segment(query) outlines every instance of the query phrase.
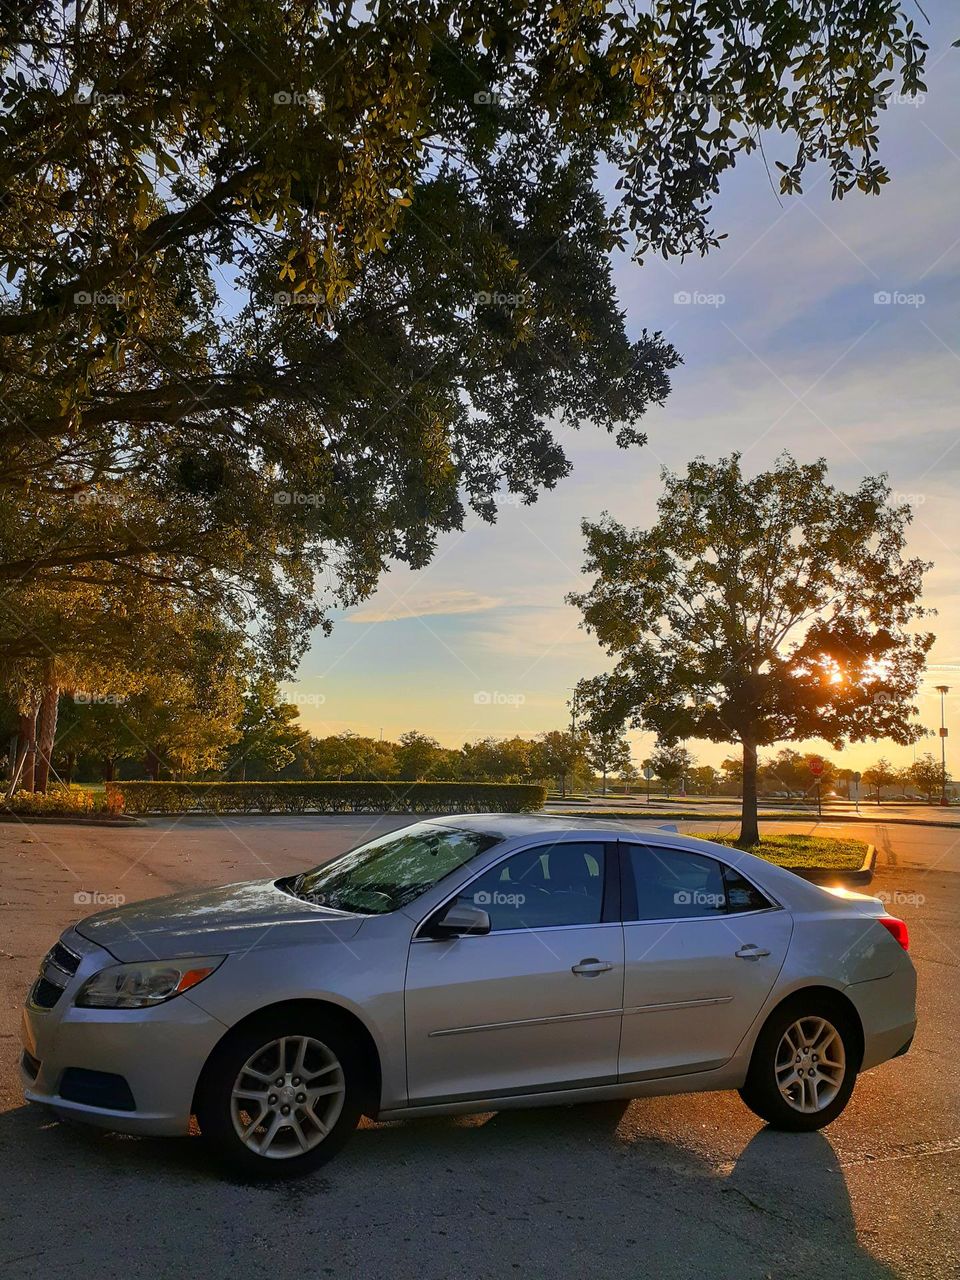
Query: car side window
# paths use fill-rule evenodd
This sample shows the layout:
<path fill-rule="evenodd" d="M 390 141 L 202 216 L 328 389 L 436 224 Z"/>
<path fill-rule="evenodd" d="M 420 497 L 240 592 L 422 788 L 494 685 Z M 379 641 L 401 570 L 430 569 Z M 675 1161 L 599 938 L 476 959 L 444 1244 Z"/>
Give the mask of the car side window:
<path fill-rule="evenodd" d="M 631 844 L 626 847 L 637 901 L 631 906 L 629 899 L 624 903 L 624 920 L 655 920 L 703 917 L 769 909 L 774 905 L 763 893 L 732 867 L 707 856 L 664 848 Z"/>
<path fill-rule="evenodd" d="M 768 909 L 773 905 L 760 890 L 729 865 L 723 864 L 723 877 L 726 891 L 728 912 L 733 913 Z"/>
<path fill-rule="evenodd" d="M 630 914 L 630 903 L 625 904 L 625 919 L 644 920 L 680 919 L 726 914 L 726 892 L 720 863 L 714 859 L 685 851 L 631 844 L 627 850 L 636 896 L 635 910 Z"/>
<path fill-rule="evenodd" d="M 600 842 L 562 843 L 529 849 L 513 855 L 483 873 L 458 895 L 458 901 L 481 908 L 489 913 L 492 932 L 521 928 L 533 929 L 570 925 L 600 923 L 603 907 L 605 848 Z"/>

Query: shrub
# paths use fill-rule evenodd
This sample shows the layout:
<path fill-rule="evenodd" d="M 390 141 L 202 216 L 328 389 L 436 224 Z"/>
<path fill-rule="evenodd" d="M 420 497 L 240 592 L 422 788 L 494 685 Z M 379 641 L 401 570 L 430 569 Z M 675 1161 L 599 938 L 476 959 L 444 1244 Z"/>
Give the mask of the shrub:
<path fill-rule="evenodd" d="M 107 796 L 117 795 L 127 813 L 266 813 L 300 814 L 306 812 L 333 813 L 444 813 L 521 812 L 540 809 L 546 801 L 545 787 L 532 784 L 471 783 L 451 782 L 321 781 L 165 782 L 116 782 L 107 784 Z"/>
<path fill-rule="evenodd" d="M 22 816 L 62 816 L 66 817 L 89 816 L 117 816 L 124 811 L 124 795 L 117 793 L 96 793 L 75 787 L 53 786 L 45 793 L 24 791 L 18 792 L 11 800 L 0 803 L 2 811 Z"/>

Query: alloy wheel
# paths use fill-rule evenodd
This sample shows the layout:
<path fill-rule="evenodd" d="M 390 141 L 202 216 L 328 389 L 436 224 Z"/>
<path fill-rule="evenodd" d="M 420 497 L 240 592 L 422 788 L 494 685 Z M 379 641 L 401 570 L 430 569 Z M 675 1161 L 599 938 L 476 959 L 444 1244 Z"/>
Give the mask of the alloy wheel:
<path fill-rule="evenodd" d="M 318 1146 L 334 1127 L 342 1110 L 346 1094 L 346 1084 L 341 1063 L 329 1047 L 314 1037 L 296 1035 L 276 1039 L 259 1048 L 243 1065 L 234 1083 L 231 1098 L 231 1115 L 235 1131 L 247 1147 L 260 1156 L 270 1159 L 283 1159 L 298 1156 Z"/>
<path fill-rule="evenodd" d="M 785 1031 L 778 1047 L 775 1062 L 775 1073 L 777 1085 L 784 1100 L 795 1110 L 806 1115 L 824 1110 L 837 1096 L 843 1083 L 846 1070 L 846 1053 L 841 1035 L 827 1019 L 817 1016 L 799 1018 Z"/>

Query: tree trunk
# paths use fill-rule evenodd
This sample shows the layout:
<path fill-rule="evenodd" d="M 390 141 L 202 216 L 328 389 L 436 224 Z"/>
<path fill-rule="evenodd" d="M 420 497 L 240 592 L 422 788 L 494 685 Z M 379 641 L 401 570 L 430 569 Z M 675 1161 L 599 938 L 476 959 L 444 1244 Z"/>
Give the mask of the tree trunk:
<path fill-rule="evenodd" d="M 159 781 L 160 763 L 158 754 L 152 749 L 148 749 L 146 753 L 145 762 L 146 770 L 150 779 L 155 782 Z"/>
<path fill-rule="evenodd" d="M 743 740 L 743 772 L 741 828 L 738 843 L 751 845 L 759 843 L 757 788 L 757 743 L 746 736 Z"/>
<path fill-rule="evenodd" d="M 37 758 L 34 789 L 39 792 L 46 792 L 51 770 L 58 714 L 59 687 L 51 663 L 46 664 L 44 687 L 37 718 Z"/>
<path fill-rule="evenodd" d="M 604 768 L 602 772 L 602 793 L 605 797 L 607 793 L 607 770 Z"/>
<path fill-rule="evenodd" d="M 76 753 L 71 751 L 67 753 L 65 758 L 64 783 L 69 787 L 72 781 L 72 775 L 76 760 Z"/>
<path fill-rule="evenodd" d="M 105 783 L 114 781 L 115 773 L 115 760 L 112 758 L 105 758 L 103 762 L 103 779 Z"/>
<path fill-rule="evenodd" d="M 18 739 L 17 756 L 8 791 L 8 797 L 13 795 L 18 788 L 25 791 L 33 791 L 34 787 L 36 745 L 36 729 L 37 707 L 33 705 L 28 711 L 20 715 L 18 721 Z"/>

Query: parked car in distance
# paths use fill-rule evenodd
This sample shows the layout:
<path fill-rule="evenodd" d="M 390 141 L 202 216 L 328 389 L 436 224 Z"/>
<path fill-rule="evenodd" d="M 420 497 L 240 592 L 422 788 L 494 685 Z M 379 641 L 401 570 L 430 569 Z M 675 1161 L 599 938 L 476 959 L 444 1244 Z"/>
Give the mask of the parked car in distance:
<path fill-rule="evenodd" d="M 541 816 L 472 815 L 417 822 L 298 875 L 185 893 L 101 912 L 68 929 L 47 955 L 24 1006 L 22 1072 L 26 1097 L 63 1115 L 129 1134 L 187 1134 L 195 1116 L 204 1139 L 232 1169 L 245 1175 L 301 1173 L 331 1158 L 365 1114 L 382 1119 L 733 1088 L 758 1115 L 783 1130 L 818 1130 L 844 1110 L 859 1073 L 907 1050 L 915 1029 L 915 979 L 905 926 L 871 896 L 819 887 L 749 854 L 666 831 Z"/>

